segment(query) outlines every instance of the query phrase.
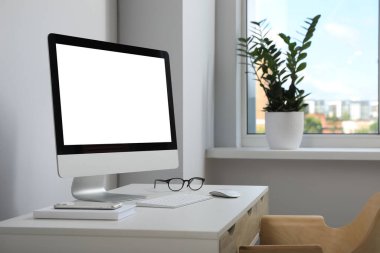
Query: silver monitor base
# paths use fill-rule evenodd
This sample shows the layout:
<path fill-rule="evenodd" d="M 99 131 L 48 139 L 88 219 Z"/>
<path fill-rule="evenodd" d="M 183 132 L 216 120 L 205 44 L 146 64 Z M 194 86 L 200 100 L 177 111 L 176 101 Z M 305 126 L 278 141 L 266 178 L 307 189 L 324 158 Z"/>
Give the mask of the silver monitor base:
<path fill-rule="evenodd" d="M 73 197 L 79 200 L 89 201 L 104 202 L 120 202 L 133 200 L 140 199 L 144 199 L 146 196 L 138 195 L 133 195 L 112 193 L 108 192 L 105 188 L 105 184 L 106 180 L 105 176 L 90 176 L 86 177 L 75 177 L 73 180 L 71 189 Z"/>

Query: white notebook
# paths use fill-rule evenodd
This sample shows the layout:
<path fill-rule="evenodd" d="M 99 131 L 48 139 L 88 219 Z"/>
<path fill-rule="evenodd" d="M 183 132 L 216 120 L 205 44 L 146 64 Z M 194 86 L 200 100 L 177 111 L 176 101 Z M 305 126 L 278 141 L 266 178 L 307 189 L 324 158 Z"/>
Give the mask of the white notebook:
<path fill-rule="evenodd" d="M 73 219 L 96 220 L 119 220 L 124 218 L 134 213 L 135 213 L 135 205 L 124 205 L 118 209 L 112 210 L 94 210 L 72 209 L 56 209 L 52 206 L 33 211 L 34 218 L 39 219 Z"/>

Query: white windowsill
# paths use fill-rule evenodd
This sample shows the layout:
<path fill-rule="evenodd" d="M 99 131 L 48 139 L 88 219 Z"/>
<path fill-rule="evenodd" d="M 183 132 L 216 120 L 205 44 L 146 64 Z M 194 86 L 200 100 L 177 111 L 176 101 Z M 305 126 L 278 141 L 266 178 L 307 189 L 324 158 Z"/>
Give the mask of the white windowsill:
<path fill-rule="evenodd" d="M 211 148 L 207 150 L 206 155 L 207 158 L 222 159 L 277 159 L 300 160 L 365 160 L 380 161 L 380 148 L 300 148 L 296 150 L 272 150 L 268 148 L 264 148 L 254 147 L 250 148 L 246 147 L 238 148 L 223 148 Z"/>

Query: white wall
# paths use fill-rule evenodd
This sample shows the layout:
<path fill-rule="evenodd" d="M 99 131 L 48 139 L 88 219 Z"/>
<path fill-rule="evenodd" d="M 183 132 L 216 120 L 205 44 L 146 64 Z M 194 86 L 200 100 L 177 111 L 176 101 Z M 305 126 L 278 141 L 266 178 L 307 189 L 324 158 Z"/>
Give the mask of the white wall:
<path fill-rule="evenodd" d="M 183 144 L 184 150 L 183 165 L 184 169 L 183 174 L 183 178 L 188 178 L 205 175 L 205 148 L 213 146 L 213 130 L 214 68 L 215 36 L 215 0 L 185 0 L 183 3 L 183 116 Z"/>
<path fill-rule="evenodd" d="M 116 41 L 116 22 L 117 18 L 116 1 L 112 0 L 67 0 L 63 1 L 55 0 L 1 0 L 0 6 L 0 107 L 0 220 L 28 212 L 34 209 L 67 199 L 71 199 L 71 179 L 60 179 L 57 174 L 50 81 L 50 75 L 48 59 L 47 34 L 52 32 L 103 40 Z"/>
<path fill-rule="evenodd" d="M 239 145 L 240 135 L 240 108 L 238 107 L 241 95 L 239 87 L 240 87 L 240 66 L 238 63 L 236 47 L 241 25 L 241 19 L 240 15 L 241 9 L 241 0 L 216 0 L 216 18 L 215 41 L 215 131 L 214 138 L 215 146 L 220 147 L 229 147 Z"/>

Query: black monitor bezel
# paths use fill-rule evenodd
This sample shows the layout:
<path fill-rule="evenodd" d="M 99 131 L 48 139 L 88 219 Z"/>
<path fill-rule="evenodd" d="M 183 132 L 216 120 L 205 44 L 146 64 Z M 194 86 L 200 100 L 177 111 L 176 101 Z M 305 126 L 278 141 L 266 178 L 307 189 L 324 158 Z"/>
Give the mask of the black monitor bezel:
<path fill-rule="evenodd" d="M 169 55 L 166 51 L 145 48 L 107 42 L 52 33 L 48 35 L 48 41 L 52 91 L 54 116 L 55 130 L 56 146 L 58 155 L 97 153 L 122 152 L 146 151 L 169 150 L 177 150 L 177 144 L 173 100 L 172 85 L 171 81 Z M 139 143 L 105 144 L 77 145 L 64 145 L 60 96 L 59 81 L 56 44 L 61 44 L 88 48 L 111 51 L 152 57 L 163 58 L 165 62 L 167 89 L 171 134 L 171 142 Z"/>

